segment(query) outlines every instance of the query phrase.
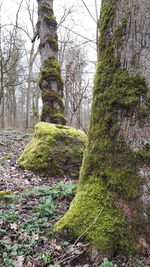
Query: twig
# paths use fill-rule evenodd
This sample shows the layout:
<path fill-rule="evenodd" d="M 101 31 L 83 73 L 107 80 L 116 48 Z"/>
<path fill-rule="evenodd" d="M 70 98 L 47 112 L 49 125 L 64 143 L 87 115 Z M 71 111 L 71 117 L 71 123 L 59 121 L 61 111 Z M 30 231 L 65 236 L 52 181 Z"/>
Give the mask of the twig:
<path fill-rule="evenodd" d="M 94 220 L 88 227 L 77 239 L 74 243 L 73 245 L 77 245 L 76 244 L 85 234 L 93 225 L 97 220 L 103 211 L 104 210 L 104 206 L 100 211 L 96 218 Z"/>
<path fill-rule="evenodd" d="M 75 251 L 80 249 L 81 248 L 86 247 L 90 245 L 90 243 L 86 244 L 84 244 L 81 246 L 74 248 L 71 252 L 69 250 L 62 256 L 57 258 L 55 261 L 55 263 L 58 263 L 59 264 L 71 258 L 74 258 L 72 259 L 76 258 L 82 254 L 84 252 L 82 252 L 79 254 L 75 256 L 74 255 L 66 257 L 65 259 L 65 257 L 69 252 L 71 253 L 73 253 Z M 59 261 L 57 262 L 58 259 Z M 59 259 L 60 257 L 60 260 Z"/>
<path fill-rule="evenodd" d="M 97 220 L 102 213 L 104 209 L 104 206 L 100 211 L 98 215 L 97 216 L 93 221 L 86 229 L 76 240 L 72 246 L 72 247 L 77 244 L 77 243 L 85 234 L 93 225 L 95 223 L 96 223 Z M 67 261 L 65 260 L 69 258 L 68 257 L 66 258 L 64 257 L 70 253 L 69 249 L 64 255 L 60 257 L 60 261 L 57 263 L 61 263 L 65 261 Z M 83 245 L 80 247 L 76 247 L 73 251 L 72 249 L 71 253 L 75 251 L 76 250 L 77 250 L 82 247 L 88 246 L 90 243 Z M 81 252 L 80 256 L 82 254 Z M 69 259 L 71 257 L 70 255 Z M 57 260 L 59 259 L 58 257 Z"/>
<path fill-rule="evenodd" d="M 60 256 L 53 260 L 57 262 L 58 260 L 62 260 L 67 254 L 72 253 L 77 250 L 81 248 L 86 247 L 90 245 L 90 243 L 86 243 L 88 244 L 84 244 L 81 246 L 76 247 L 70 251 L 70 249 L 74 246 L 72 245 L 69 249 L 64 255 Z"/>
<path fill-rule="evenodd" d="M 78 257 L 84 253 L 82 251 L 81 253 L 77 255 L 73 255 L 63 259 L 60 261 L 56 263 L 59 264 L 60 264 L 70 259 L 74 259 Z"/>

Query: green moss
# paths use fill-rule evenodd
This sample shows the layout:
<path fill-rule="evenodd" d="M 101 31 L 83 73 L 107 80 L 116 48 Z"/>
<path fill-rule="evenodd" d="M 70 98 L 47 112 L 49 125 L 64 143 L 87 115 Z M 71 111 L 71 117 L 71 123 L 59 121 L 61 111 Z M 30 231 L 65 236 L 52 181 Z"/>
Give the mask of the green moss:
<path fill-rule="evenodd" d="M 52 11 L 52 9 L 48 3 L 47 2 L 43 2 L 41 5 L 41 8 L 44 9 L 49 10 L 47 11 Z"/>
<path fill-rule="evenodd" d="M 76 178 L 78 178 L 79 173 L 79 169 L 81 165 L 82 158 L 83 152 L 85 145 L 86 140 L 86 136 L 83 132 L 67 126 L 58 125 L 41 122 L 35 126 L 35 133 L 33 138 L 29 144 L 28 144 L 19 160 L 21 166 L 26 169 L 32 170 L 39 173 L 45 173 L 57 177 L 62 177 L 65 175 Z"/>
<path fill-rule="evenodd" d="M 0 142 L 0 146 L 4 146 L 6 145 L 2 142 Z"/>
<path fill-rule="evenodd" d="M 106 38 L 109 33 L 109 26 L 112 25 L 115 12 L 117 3 L 118 3 L 118 0 L 112 0 L 108 1 L 103 4 L 102 5 L 100 17 L 99 24 L 100 31 L 101 37 L 99 41 L 99 47 L 105 47 L 109 39 L 108 39 L 106 43 Z"/>
<path fill-rule="evenodd" d="M 150 112 L 150 108 L 147 106 L 148 107 L 144 106 L 146 107 L 140 107 L 139 109 L 139 113 L 140 117 L 144 117 L 143 118 L 148 116 Z"/>
<path fill-rule="evenodd" d="M 116 208 L 115 204 L 116 198 L 111 192 L 108 193 L 104 183 L 97 178 L 93 177 L 89 177 L 89 182 L 83 185 L 78 188 L 77 194 L 71 205 L 70 209 L 67 213 L 55 226 L 55 231 L 60 232 L 64 228 L 69 230 L 71 236 L 79 236 L 86 231 L 86 235 L 83 237 L 86 241 L 90 240 L 93 245 L 98 248 L 106 252 L 114 250 L 115 251 L 120 250 L 125 254 L 132 253 L 135 249 L 135 244 L 134 235 L 131 235 L 130 229 L 127 223 L 126 218 L 123 213 L 121 209 Z"/>
<path fill-rule="evenodd" d="M 150 146 L 149 144 L 145 144 L 147 145 L 143 146 L 143 148 L 137 151 L 136 154 L 137 159 L 140 163 L 144 163 L 149 165 L 150 163 Z"/>
<path fill-rule="evenodd" d="M 49 105 L 44 105 L 42 108 L 41 121 L 44 121 L 42 120 L 46 117 L 44 116 L 51 117 L 53 113 L 52 112 L 52 107 Z"/>
<path fill-rule="evenodd" d="M 103 251 L 108 252 L 112 251 L 117 253 L 132 254 L 136 249 L 137 240 L 140 234 L 140 223 L 142 224 L 140 216 L 138 217 L 139 211 L 142 181 L 139 175 L 139 167 L 136 153 L 129 148 L 126 143 L 123 136 L 120 135 L 120 129 L 118 121 L 118 117 L 119 113 L 131 115 L 135 110 L 140 116 L 141 108 L 140 100 L 143 96 L 147 106 L 145 97 L 148 91 L 145 79 L 138 74 L 134 76 L 130 75 L 126 70 L 122 70 L 120 66 L 120 58 L 115 56 L 113 39 L 122 37 L 127 22 L 124 20 L 112 37 L 111 31 L 113 23 L 117 2 L 116 0 L 111 0 L 102 5 L 100 20 L 100 31 L 99 54 L 100 55 L 95 78 L 92 109 L 91 115 L 88 144 L 84 155 L 77 194 L 71 205 L 69 210 L 65 216 L 55 225 L 55 231 L 60 232 L 66 228 L 75 239 L 86 231 L 84 238 L 91 241 L 93 246 Z M 127 216 L 126 209 L 131 210 L 131 217 Z M 139 226 L 135 227 L 137 216 L 139 221 Z M 102 214 L 97 218 L 97 216 L 102 209 Z M 119 202 L 124 204 L 119 208 Z M 121 45 L 121 39 L 118 44 Z M 96 222 L 92 223 L 96 218 Z M 85 230 L 89 227 L 88 231 Z"/>
<path fill-rule="evenodd" d="M 54 57 L 49 57 L 48 59 L 44 61 L 44 64 L 40 74 L 39 85 L 42 91 L 43 108 L 42 111 L 41 120 L 44 121 L 48 121 L 52 123 L 58 123 L 62 124 L 66 123 L 66 120 L 63 114 L 64 109 L 64 105 L 62 99 L 62 94 L 60 97 L 60 93 L 61 95 L 63 91 L 63 82 L 61 78 L 61 71 L 60 66 L 56 58 Z M 57 92 L 49 89 L 51 88 L 50 83 L 54 81 L 58 82 L 57 83 Z M 54 103 L 57 103 L 59 107 L 59 111 L 58 113 L 56 109 Z M 55 116 L 58 115 L 57 117 Z"/>
<path fill-rule="evenodd" d="M 57 39 L 52 38 L 54 37 L 48 36 L 47 36 L 45 40 L 48 44 L 49 42 L 50 47 L 55 50 L 57 51 L 58 49 L 58 44 Z"/>
<path fill-rule="evenodd" d="M 121 24 L 119 25 L 115 32 L 115 39 L 117 43 L 119 43 L 124 33 L 126 26 L 127 22 L 127 18 L 125 16 L 122 20 Z"/>
<path fill-rule="evenodd" d="M 44 67 L 42 71 L 42 72 L 44 76 L 44 73 L 47 78 L 47 74 L 53 76 L 59 76 L 60 74 L 60 66 L 57 60 L 58 59 L 52 58 L 54 57 L 49 57 L 46 61 L 45 59 L 44 66 Z"/>
<path fill-rule="evenodd" d="M 50 57 L 46 60 L 45 60 L 43 68 L 41 71 L 41 73 L 39 81 L 39 85 L 42 89 L 42 84 L 43 80 L 49 81 L 50 79 L 52 80 L 56 80 L 60 89 L 64 88 L 63 87 L 63 82 L 61 78 L 61 71 L 60 66 L 56 58 L 52 57 Z"/>
<path fill-rule="evenodd" d="M 43 101 L 49 101 L 50 99 L 54 99 L 56 103 L 57 102 L 58 103 L 61 109 L 61 113 L 64 109 L 64 105 L 61 97 L 56 91 L 52 90 L 48 90 L 46 91 L 42 91 L 42 95 L 41 93 Z"/>
<path fill-rule="evenodd" d="M 62 125 L 66 124 L 67 119 L 65 117 L 63 114 L 64 109 L 64 105 L 62 99 L 58 94 L 56 91 L 52 90 L 43 91 L 42 92 L 42 99 L 44 103 L 48 103 L 44 105 L 42 111 L 41 120 L 47 116 L 48 116 L 52 124 L 53 123 L 57 123 L 57 119 L 59 119 L 59 123 L 60 122 L 60 120 Z M 59 109 L 54 109 L 52 102 L 53 104 L 53 102 L 57 103 L 59 107 Z"/>
<path fill-rule="evenodd" d="M 55 27 L 57 24 L 57 23 L 56 19 L 54 15 L 45 15 L 44 18 L 45 21 L 51 25 L 52 23 Z"/>
<path fill-rule="evenodd" d="M 107 3 L 103 4 L 101 11 L 100 18 L 100 23 L 99 21 L 100 26 L 100 30 L 102 35 L 104 35 L 106 32 L 108 28 L 108 24 L 109 26 L 111 22 L 112 22 L 114 13 L 115 11 L 115 5 L 116 7 L 115 3 L 118 1 L 114 0 L 112 0 Z M 103 36 L 100 38 L 103 39 Z"/>
<path fill-rule="evenodd" d="M 8 191 L 0 191 L 0 201 L 2 201 L 9 198 L 13 193 L 14 192 Z"/>
<path fill-rule="evenodd" d="M 58 118 L 61 119 L 62 123 L 62 125 L 65 125 L 67 121 L 67 118 L 62 114 L 61 110 L 55 110 L 55 112 L 52 116 L 52 117 L 54 120 Z"/>

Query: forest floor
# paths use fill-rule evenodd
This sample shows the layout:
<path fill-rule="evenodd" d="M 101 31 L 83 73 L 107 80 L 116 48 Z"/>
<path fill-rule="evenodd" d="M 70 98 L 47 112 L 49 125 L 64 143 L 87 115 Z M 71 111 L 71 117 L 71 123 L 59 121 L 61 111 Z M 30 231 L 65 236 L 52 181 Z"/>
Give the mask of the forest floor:
<path fill-rule="evenodd" d="M 0 267 L 5 266 L 25 267 L 68 266 L 84 267 L 95 266 L 99 267 L 102 262 L 103 256 L 99 252 L 95 250 L 90 258 L 87 253 L 88 244 L 84 244 L 80 241 L 72 243 L 55 235 L 52 230 L 54 224 L 67 210 L 74 195 L 76 188 L 76 181 L 63 177 L 60 179 L 48 176 L 35 174 L 30 171 L 24 170 L 17 164 L 17 159 L 21 154 L 26 144 L 31 140 L 32 134 L 31 130 L 23 131 L 19 130 L 1 131 L 0 134 Z M 124 257 L 119 257 L 111 261 L 119 267 L 148 267 L 150 260 L 147 256 L 138 257 L 128 259 Z M 107 267 L 115 266 L 110 264 Z"/>

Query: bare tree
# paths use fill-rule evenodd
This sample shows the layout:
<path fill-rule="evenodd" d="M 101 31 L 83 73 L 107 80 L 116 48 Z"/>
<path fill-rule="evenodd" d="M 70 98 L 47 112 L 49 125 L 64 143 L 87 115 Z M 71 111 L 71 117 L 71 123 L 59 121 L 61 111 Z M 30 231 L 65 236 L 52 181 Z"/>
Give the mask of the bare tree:
<path fill-rule="evenodd" d="M 28 65 L 28 71 L 27 88 L 27 97 L 26 114 L 26 127 L 27 129 L 30 125 L 31 113 L 31 89 L 32 89 L 31 87 L 33 83 L 33 68 L 35 61 L 36 58 L 38 53 L 38 49 L 35 49 L 35 43 L 31 37 L 30 38 L 32 42 L 32 43 L 29 54 Z M 30 0 L 28 2 L 26 1 L 27 10 L 28 10 L 29 19 L 33 33 L 37 32 L 36 31 L 36 26 L 34 24 L 34 12 L 35 10 L 33 5 L 32 10 L 30 8 Z"/>
<path fill-rule="evenodd" d="M 84 130 L 86 133 L 82 119 L 83 117 L 83 105 L 84 101 L 82 101 L 88 97 L 88 80 L 83 80 L 85 79 L 85 75 L 84 70 L 87 64 L 85 60 L 85 56 L 81 48 L 77 47 L 78 48 L 74 48 L 66 50 L 66 55 L 64 67 L 65 67 L 65 109 L 66 115 L 68 119 L 68 124 L 76 127 L 77 128 Z"/>
<path fill-rule="evenodd" d="M 3 31 L 3 40 L 1 37 L 0 48 L 1 58 L 0 62 L 1 76 L 1 95 L 0 99 L 1 103 L 1 127 L 4 128 L 5 120 L 5 114 L 7 109 L 5 107 L 6 102 L 12 102 L 10 111 L 13 115 L 13 125 L 15 125 L 16 115 L 16 100 L 15 91 L 17 86 L 23 81 L 18 80 L 19 67 L 20 69 L 19 64 L 21 57 L 21 53 L 22 45 L 20 40 L 20 36 L 18 36 L 16 31 L 13 29 Z M 8 99 L 5 99 L 7 95 Z"/>

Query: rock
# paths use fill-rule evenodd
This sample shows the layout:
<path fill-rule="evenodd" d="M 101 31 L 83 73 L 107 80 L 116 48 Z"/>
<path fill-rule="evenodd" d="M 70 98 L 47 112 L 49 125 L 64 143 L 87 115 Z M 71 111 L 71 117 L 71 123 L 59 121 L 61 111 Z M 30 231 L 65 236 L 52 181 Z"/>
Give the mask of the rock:
<path fill-rule="evenodd" d="M 79 170 L 82 162 L 83 153 L 86 143 L 87 137 L 81 130 L 77 130 L 71 127 L 40 122 L 35 127 L 35 132 L 33 137 L 30 143 L 26 147 L 23 153 L 19 159 L 19 164 L 25 169 L 31 170 L 38 173 L 47 174 L 52 176 L 59 177 L 67 176 L 71 178 L 78 178 L 79 174 Z"/>

